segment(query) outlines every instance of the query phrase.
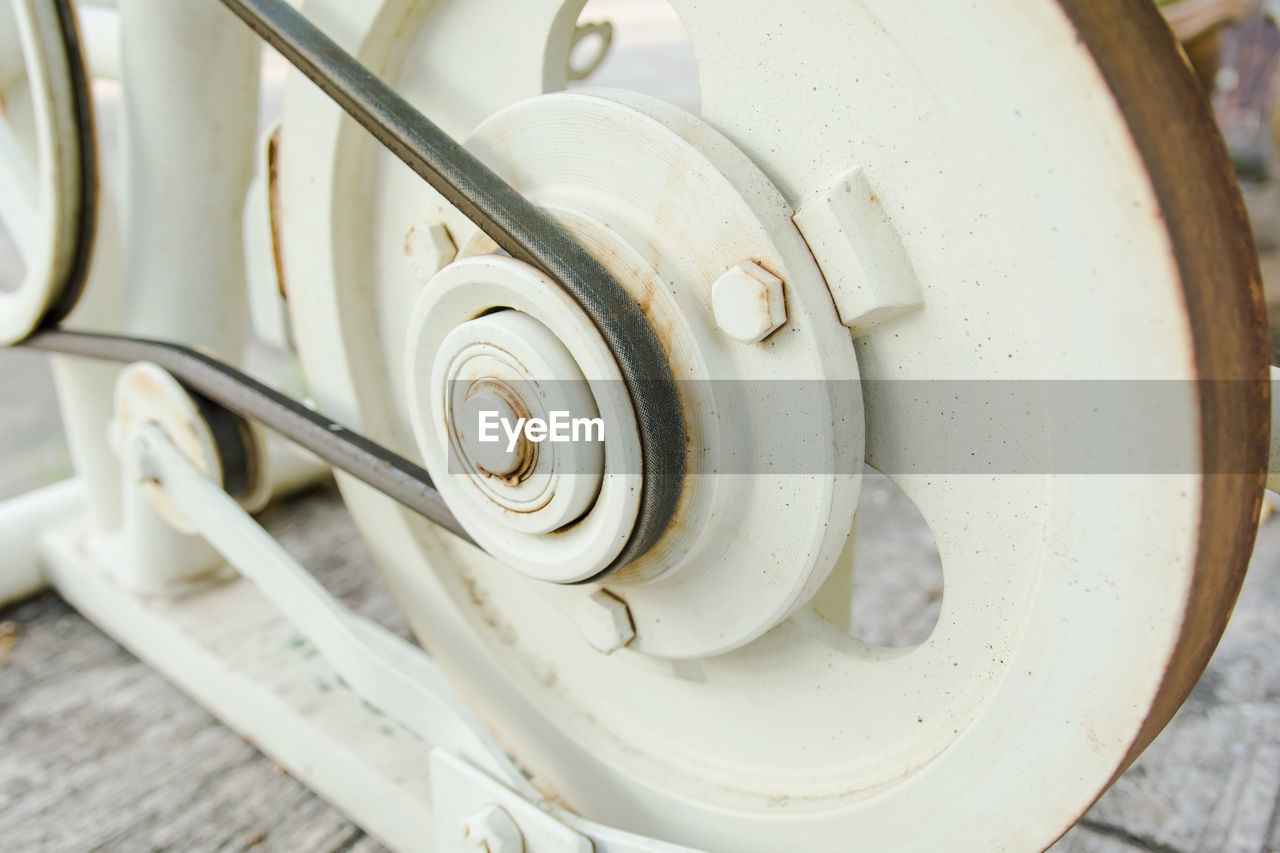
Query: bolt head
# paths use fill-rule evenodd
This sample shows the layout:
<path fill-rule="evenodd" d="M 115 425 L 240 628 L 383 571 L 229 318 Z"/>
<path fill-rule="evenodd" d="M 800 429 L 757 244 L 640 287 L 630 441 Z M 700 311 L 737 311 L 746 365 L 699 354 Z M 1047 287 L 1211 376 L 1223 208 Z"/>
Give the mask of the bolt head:
<path fill-rule="evenodd" d="M 438 272 L 454 260 L 457 254 L 457 249 L 446 226 L 441 222 L 419 223 L 410 228 L 405 237 L 404 244 L 405 255 L 416 282 L 420 285 L 424 285 Z"/>
<path fill-rule="evenodd" d="M 754 262 L 745 262 L 728 269 L 712 286 L 712 302 L 715 319 L 721 330 L 738 341 L 751 344 L 758 343 L 782 326 L 787 320 L 783 281 Z"/>
<path fill-rule="evenodd" d="M 607 591 L 597 590 L 581 602 L 575 610 L 575 619 L 587 642 L 601 653 L 608 654 L 629 644 L 635 637 L 634 625 L 628 607 L 624 602 Z"/>
<path fill-rule="evenodd" d="M 463 825 L 464 841 L 464 849 L 469 853 L 523 853 L 525 843 L 517 825 L 507 812 L 499 806 L 490 803 L 466 820 Z"/>

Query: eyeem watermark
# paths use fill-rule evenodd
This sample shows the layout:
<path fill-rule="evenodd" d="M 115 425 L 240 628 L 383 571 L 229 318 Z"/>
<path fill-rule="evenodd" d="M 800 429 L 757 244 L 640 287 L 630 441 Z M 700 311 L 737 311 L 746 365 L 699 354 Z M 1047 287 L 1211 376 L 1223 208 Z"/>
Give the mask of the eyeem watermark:
<path fill-rule="evenodd" d="M 1265 464 L 1265 451 L 1228 431 L 1205 432 L 1202 410 L 1207 404 L 1239 415 L 1223 423 L 1244 430 L 1259 407 L 1266 380 L 1225 378 L 1183 379 L 759 379 L 749 380 L 677 380 L 688 428 L 687 474 L 691 476 L 861 475 L 864 471 L 864 442 L 871 465 L 886 475 L 1257 475 Z M 618 428 L 610 409 L 576 409 L 561 401 L 588 394 L 595 400 L 625 400 L 630 391 L 618 380 L 550 380 L 538 383 L 546 402 L 536 414 L 555 423 L 521 422 L 516 415 L 530 411 L 481 401 L 448 425 L 461 441 L 453 473 L 468 473 L 476 448 L 506 457 L 520 453 L 528 427 L 530 442 L 551 439 L 573 447 L 573 416 L 553 407 L 581 416 L 576 435 L 589 434 L 582 446 L 604 450 L 603 429 L 585 415 L 603 415 L 611 430 Z M 625 453 L 621 445 L 610 459 L 610 473 L 642 474 L 641 454 Z M 1211 437 L 1222 447 L 1210 453 L 1204 448 Z M 1271 391 L 1280 397 L 1280 380 Z"/>
<path fill-rule="evenodd" d="M 602 418 L 572 418 L 570 412 L 554 410 L 550 412 L 548 419 L 518 417 L 514 424 L 495 410 L 483 410 L 479 412 L 477 437 L 480 442 L 495 443 L 502 440 L 499 429 L 506 435 L 506 452 L 513 452 L 522 434 L 531 443 L 552 442 L 604 441 L 604 422 Z"/>

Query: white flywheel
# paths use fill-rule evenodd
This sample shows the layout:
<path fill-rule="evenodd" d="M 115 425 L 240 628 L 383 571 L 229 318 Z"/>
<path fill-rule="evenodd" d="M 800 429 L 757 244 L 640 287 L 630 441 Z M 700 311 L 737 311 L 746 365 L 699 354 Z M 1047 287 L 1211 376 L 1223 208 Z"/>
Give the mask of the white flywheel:
<path fill-rule="evenodd" d="M 457 213 L 302 79 L 287 90 L 279 159 L 284 268 L 298 349 L 320 409 L 427 466 L 465 528 L 489 553 L 459 541 L 356 482 L 343 480 L 343 493 L 413 628 L 541 790 L 589 818 L 705 850 L 1034 850 L 1052 843 L 1158 731 L 1198 675 L 1235 599 L 1264 467 L 1265 365 L 1254 282 L 1221 153 L 1155 10 L 1051 0 L 810 2 L 673 0 L 699 61 L 701 116 L 635 94 L 606 90 L 562 93 L 578 3 L 559 0 L 308 0 L 306 15 L 560 222 L 608 267 L 645 311 L 682 386 L 689 476 L 668 534 L 636 564 L 612 567 L 636 511 L 635 416 L 592 325 L 537 272 L 499 254 Z M 1233 415 L 1212 395 L 1175 395 L 1133 427 L 1172 434 L 1170 473 L 1092 474 L 921 470 L 936 425 L 918 422 L 898 383 L 919 380 L 1185 380 L 1246 379 Z M 826 579 L 857 571 L 848 546 L 864 461 L 888 474 L 919 509 L 939 545 L 946 591 L 937 627 L 908 651 L 866 645 L 819 616 L 810 603 Z M 606 421 L 603 455 L 513 445 L 509 453 L 476 449 L 454 426 L 481 399 L 527 414 L 559 408 Z M 1159 127 L 1203 177 L 1170 189 Z M 1143 113 L 1128 86 L 1145 74 L 1162 83 Z M 805 404 L 782 411 L 770 383 L 806 388 Z M 1181 224 L 1197 209 L 1212 222 L 1179 242 Z"/>

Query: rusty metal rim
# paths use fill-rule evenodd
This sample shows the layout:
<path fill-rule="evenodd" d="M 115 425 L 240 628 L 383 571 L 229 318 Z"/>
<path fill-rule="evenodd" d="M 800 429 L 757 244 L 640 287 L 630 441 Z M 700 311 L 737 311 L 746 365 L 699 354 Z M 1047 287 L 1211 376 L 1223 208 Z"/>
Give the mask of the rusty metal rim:
<path fill-rule="evenodd" d="M 1112 91 L 1148 174 L 1168 232 L 1184 295 L 1198 380 L 1247 380 L 1245 393 L 1223 393 L 1220 386 L 1237 383 L 1199 382 L 1202 471 L 1254 473 L 1203 474 L 1199 530 L 1193 577 L 1181 631 L 1148 716 L 1110 785 L 1163 729 L 1198 681 L 1226 626 L 1242 584 L 1253 547 L 1268 461 L 1270 418 L 1270 394 L 1266 314 L 1258 260 L 1246 212 L 1222 136 L 1205 95 L 1162 16 L 1151 3 L 1099 3 L 1094 0 L 1058 0 Z"/>

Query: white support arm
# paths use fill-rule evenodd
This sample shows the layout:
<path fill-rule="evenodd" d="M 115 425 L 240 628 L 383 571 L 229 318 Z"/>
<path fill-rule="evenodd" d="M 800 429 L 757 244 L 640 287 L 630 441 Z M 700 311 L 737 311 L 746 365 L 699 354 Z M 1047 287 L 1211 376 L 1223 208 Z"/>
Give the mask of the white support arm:
<path fill-rule="evenodd" d="M 142 474 L 160 484 L 169 499 L 198 526 L 200 534 L 303 634 L 355 693 L 435 747 L 432 758 L 433 806 L 438 851 L 455 849 L 471 810 L 498 803 L 518 827 L 525 853 L 588 853 L 693 853 L 697 851 L 593 823 L 543 798 L 485 730 L 426 653 L 346 609 L 282 548 L 238 503 L 191 466 L 159 427 L 149 424 L 140 428 L 127 452 L 137 454 Z"/>

